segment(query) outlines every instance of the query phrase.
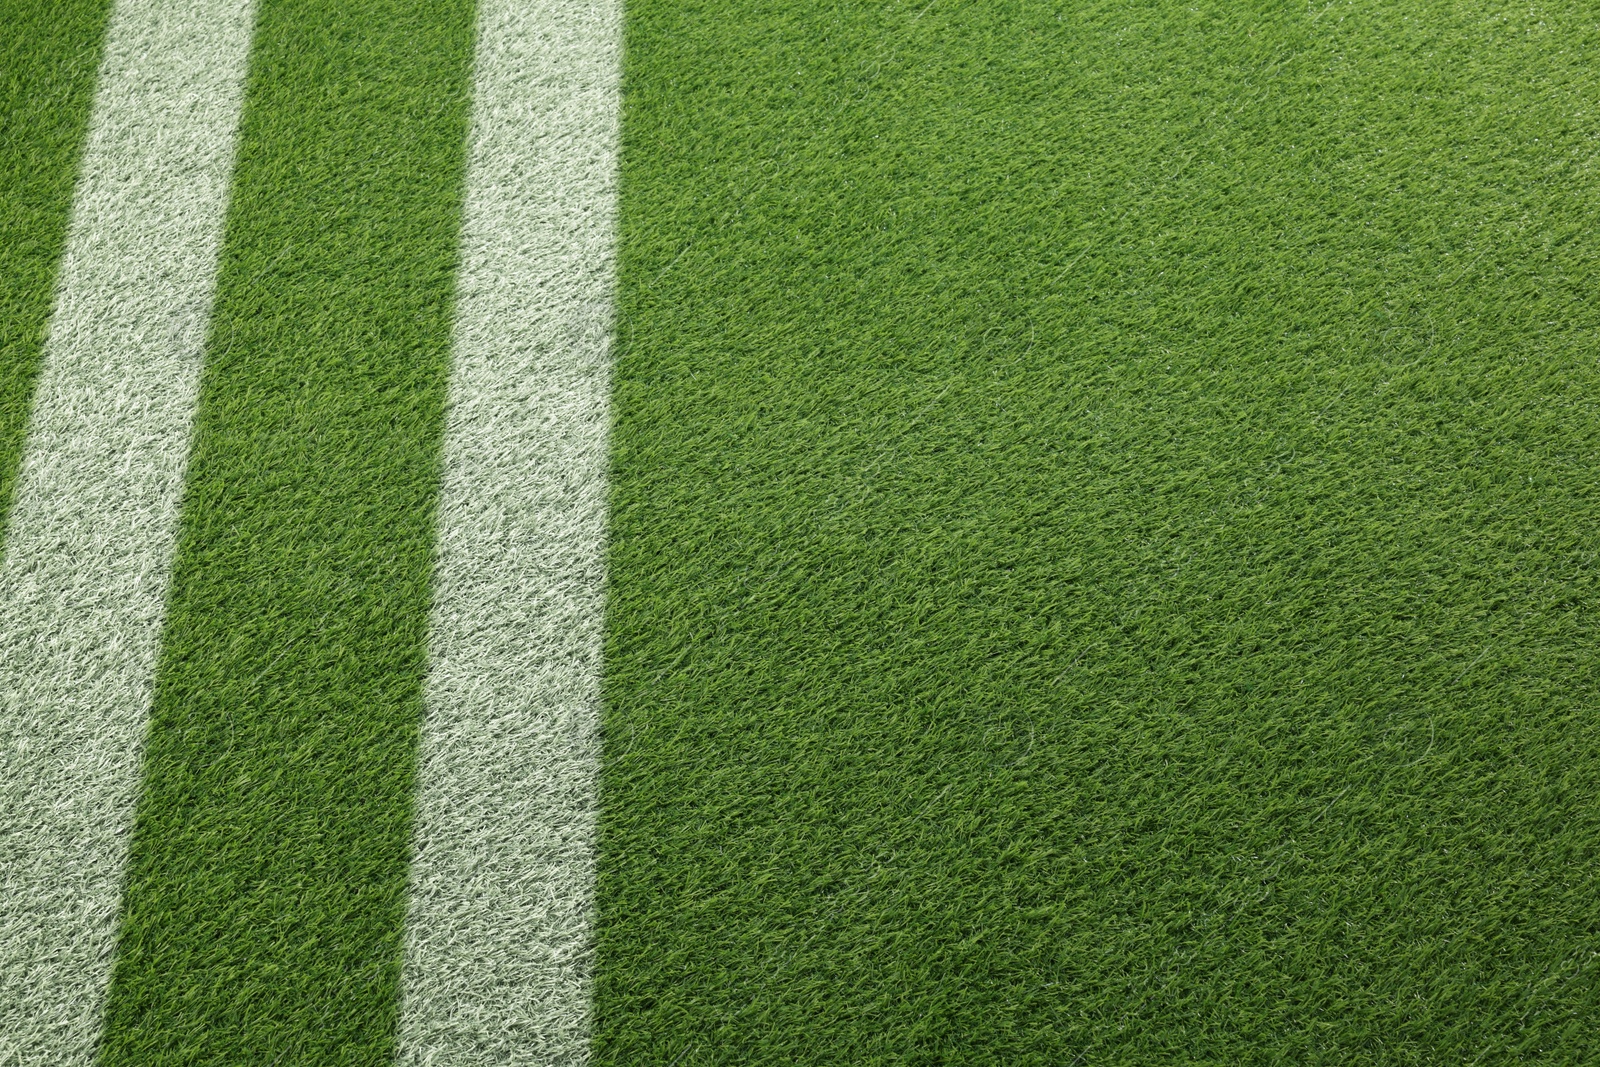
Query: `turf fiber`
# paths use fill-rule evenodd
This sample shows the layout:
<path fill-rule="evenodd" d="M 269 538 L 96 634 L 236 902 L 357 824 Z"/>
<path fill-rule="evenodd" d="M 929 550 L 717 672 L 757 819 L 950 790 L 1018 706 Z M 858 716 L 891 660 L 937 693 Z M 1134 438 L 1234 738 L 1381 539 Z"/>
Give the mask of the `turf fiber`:
<path fill-rule="evenodd" d="M 480 0 L 454 336 L 437 511 L 425 707 L 418 767 L 399 1044 L 401 1065 L 522 1064 L 559 1067 L 587 1062 L 590 998 L 609 385 L 615 258 L 616 175 L 622 5 L 618 0 Z"/>
<path fill-rule="evenodd" d="M 595 1058 L 599 1064 L 1595 1063 L 1600 1002 L 1600 727 L 1596 721 L 1600 412 L 1596 24 L 1586 3 L 1320 3 L 632 0 L 626 31 L 619 312 L 598 901 Z"/>
<path fill-rule="evenodd" d="M 1600 726 L 1596 722 L 1600 436 L 1597 15 L 1586 4 L 1345 0 L 1288 5 L 1121 0 L 633 0 L 627 4 L 592 1052 L 596 1064 L 1583 1063 L 1600 1062 Z M 393 1063 L 446 395 L 476 13 L 470 0 L 265 0 L 260 13 L 102 1045 L 105 1064 Z M 0 505 L 11 490 L 92 87 L 105 4 L 1 2 Z M 531 552 L 465 508 L 455 521 L 488 552 Z M 489 629 L 445 595 L 434 607 L 463 641 Z M 599 513 L 594 471 L 550 489 Z M 582 1060 L 579 1015 L 561 1016 L 561 1054 Z M 446 814 L 492 838 L 473 806 Z M 507 255 L 555 259 L 507 239 Z"/>
<path fill-rule="evenodd" d="M 92 101 L 109 0 L 5 0 L 0 5 L 0 247 L 6 251 L 0 257 L 0 552 L 15 479 L 25 440 L 26 426 L 72 200 L 73 182 Z"/>
<path fill-rule="evenodd" d="M 117 926 L 130 823 L 140 786 L 141 752 L 147 721 L 230 180 L 253 12 L 249 0 L 119 0 L 110 21 L 37 383 L 0 571 L 0 1063 L 88 1064 L 96 1046 Z"/>
<path fill-rule="evenodd" d="M 385 1063 L 393 1060 L 410 811 L 426 628 L 433 511 L 453 303 L 472 40 L 472 6 L 464 0 L 264 0 L 258 13 L 232 196 L 147 751 L 100 1061 L 107 1064 Z"/>

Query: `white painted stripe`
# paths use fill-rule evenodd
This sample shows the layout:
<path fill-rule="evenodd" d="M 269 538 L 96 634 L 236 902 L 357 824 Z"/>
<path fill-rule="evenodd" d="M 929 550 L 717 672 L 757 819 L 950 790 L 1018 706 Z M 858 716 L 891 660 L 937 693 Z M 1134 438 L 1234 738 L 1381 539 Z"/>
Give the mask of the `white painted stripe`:
<path fill-rule="evenodd" d="M 587 1060 L 610 356 L 621 35 L 621 0 L 481 0 L 456 329 L 439 514 L 430 657 L 403 979 L 400 1061 L 410 1064 L 568 1064 Z"/>
<path fill-rule="evenodd" d="M 117 913 L 206 331 L 231 171 L 253 13 L 251 0 L 118 0 L 112 14 L 27 441 L 0 565 L 0 1063 L 87 1064 L 93 1059 L 116 931 Z"/>

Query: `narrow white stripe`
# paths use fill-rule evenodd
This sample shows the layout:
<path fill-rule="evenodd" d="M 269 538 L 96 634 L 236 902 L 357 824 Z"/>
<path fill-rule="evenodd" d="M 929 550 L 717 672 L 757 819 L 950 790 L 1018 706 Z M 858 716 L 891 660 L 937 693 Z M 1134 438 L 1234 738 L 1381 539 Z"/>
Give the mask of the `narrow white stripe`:
<path fill-rule="evenodd" d="M 115 935 L 117 912 L 204 343 L 230 177 L 252 19 L 251 0 L 117 0 L 112 16 L 21 470 L 0 565 L 0 1063 L 74 1064 L 92 1061 Z"/>
<path fill-rule="evenodd" d="M 433 616 L 403 982 L 400 1060 L 416 1064 L 568 1064 L 587 1060 L 609 374 L 621 35 L 620 0 L 481 0 L 456 330 L 439 515 Z"/>

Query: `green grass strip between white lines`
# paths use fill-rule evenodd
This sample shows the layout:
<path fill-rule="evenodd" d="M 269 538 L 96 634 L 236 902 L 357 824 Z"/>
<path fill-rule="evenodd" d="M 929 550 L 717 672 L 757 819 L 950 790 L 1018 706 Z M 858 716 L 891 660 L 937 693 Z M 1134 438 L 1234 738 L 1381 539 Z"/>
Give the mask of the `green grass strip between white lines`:
<path fill-rule="evenodd" d="M 480 9 L 460 281 L 439 514 L 437 563 L 403 986 L 401 1061 L 434 1064 L 581 1063 L 587 1056 L 604 534 L 621 14 L 618 0 L 483 0 Z"/>
<path fill-rule="evenodd" d="M 90 1063 L 97 1038 L 159 636 L 231 170 L 253 10 L 252 0 L 118 0 L 111 21 L 0 573 L 0 946 L 0 1063 L 56 1064 Z"/>

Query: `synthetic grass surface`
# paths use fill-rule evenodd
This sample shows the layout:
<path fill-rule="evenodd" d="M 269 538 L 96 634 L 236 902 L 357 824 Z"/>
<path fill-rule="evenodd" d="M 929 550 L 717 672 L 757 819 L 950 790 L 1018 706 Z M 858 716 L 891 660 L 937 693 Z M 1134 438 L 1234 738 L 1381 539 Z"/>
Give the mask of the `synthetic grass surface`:
<path fill-rule="evenodd" d="M 101 1058 L 104 1063 L 379 1063 L 392 1061 L 434 506 L 453 292 L 472 39 L 471 4 L 433 0 L 266 0 L 259 9 L 233 193 L 186 496 Z"/>
<path fill-rule="evenodd" d="M 621 0 L 480 0 L 454 333 L 437 512 L 424 719 L 419 751 L 399 1043 L 401 1064 L 584 1064 L 588 1051 L 597 783 L 610 351 L 615 270 L 615 211 L 622 17 Z"/>
<path fill-rule="evenodd" d="M 1593 1063 L 1600 984 L 1596 529 L 1600 529 L 1597 207 L 1596 14 L 1584 3 L 1255 4 L 633 0 L 626 33 L 621 272 L 599 882 L 597 1063 Z"/>
<path fill-rule="evenodd" d="M 253 14 L 249 0 L 119 0 L 109 22 L 50 319 L 0 565 L 0 957 L 0 1061 L 69 1066 L 93 1061 L 109 978 L 169 577 L 226 209 Z"/>
<path fill-rule="evenodd" d="M 10 510 L 13 483 L 22 452 L 30 407 L 54 290 L 54 282 L 68 224 L 75 173 L 92 102 L 108 0 L 67 0 L 45 3 L 34 0 L 7 0 L 0 4 L 0 247 L 6 250 L 0 257 L 0 551 L 4 551 L 4 522 Z"/>

